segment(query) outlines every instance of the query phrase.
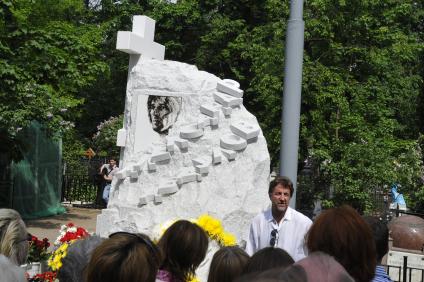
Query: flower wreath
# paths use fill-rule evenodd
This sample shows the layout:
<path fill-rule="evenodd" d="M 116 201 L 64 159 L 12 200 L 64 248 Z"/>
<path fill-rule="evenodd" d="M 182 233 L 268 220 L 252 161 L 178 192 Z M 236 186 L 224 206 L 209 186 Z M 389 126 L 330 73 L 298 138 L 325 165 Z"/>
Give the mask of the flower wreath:
<path fill-rule="evenodd" d="M 48 260 L 48 266 L 54 271 L 58 271 L 62 266 L 62 258 L 66 257 L 68 247 L 79 239 L 83 239 L 91 235 L 82 227 L 76 227 L 73 223 L 69 223 L 65 225 L 61 225 L 60 234 L 57 238 L 54 244 L 57 247 Z"/>

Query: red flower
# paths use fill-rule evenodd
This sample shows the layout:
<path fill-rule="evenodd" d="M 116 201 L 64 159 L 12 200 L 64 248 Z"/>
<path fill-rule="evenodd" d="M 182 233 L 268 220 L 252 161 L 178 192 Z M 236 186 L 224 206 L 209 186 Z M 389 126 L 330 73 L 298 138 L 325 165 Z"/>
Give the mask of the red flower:
<path fill-rule="evenodd" d="M 45 273 L 37 274 L 31 279 L 39 279 L 41 281 L 49 282 L 53 282 L 56 278 L 56 272 L 43 272 Z"/>

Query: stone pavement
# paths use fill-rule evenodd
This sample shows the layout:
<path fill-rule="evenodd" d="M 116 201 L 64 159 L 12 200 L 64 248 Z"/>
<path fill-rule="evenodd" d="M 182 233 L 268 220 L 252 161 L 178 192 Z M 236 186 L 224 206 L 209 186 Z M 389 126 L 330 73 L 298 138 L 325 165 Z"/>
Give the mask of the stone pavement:
<path fill-rule="evenodd" d="M 25 220 L 26 225 L 29 233 L 36 236 L 40 239 L 47 237 L 52 245 L 58 236 L 61 225 L 71 222 L 77 226 L 85 228 L 90 234 L 96 231 L 96 225 L 97 215 L 101 213 L 101 209 L 97 209 L 81 208 L 73 207 L 67 206 L 69 207 L 65 207 L 67 211 L 66 213 L 54 216 L 31 220 Z"/>

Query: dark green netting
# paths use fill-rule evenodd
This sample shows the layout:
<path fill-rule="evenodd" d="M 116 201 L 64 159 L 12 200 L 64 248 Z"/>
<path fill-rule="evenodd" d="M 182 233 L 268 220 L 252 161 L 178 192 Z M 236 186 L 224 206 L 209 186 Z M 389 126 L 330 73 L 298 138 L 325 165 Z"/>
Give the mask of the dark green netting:
<path fill-rule="evenodd" d="M 61 204 L 61 180 L 62 168 L 61 161 L 62 145 L 61 140 L 53 140 L 47 137 L 41 129 L 39 123 L 33 122 L 30 127 L 22 131 L 19 137 L 25 142 L 25 149 L 23 153 L 23 159 L 17 163 L 12 163 L 11 172 L 13 186 L 12 207 L 21 213 L 22 218 L 30 219 L 59 214 L 65 212 L 65 208 Z"/>

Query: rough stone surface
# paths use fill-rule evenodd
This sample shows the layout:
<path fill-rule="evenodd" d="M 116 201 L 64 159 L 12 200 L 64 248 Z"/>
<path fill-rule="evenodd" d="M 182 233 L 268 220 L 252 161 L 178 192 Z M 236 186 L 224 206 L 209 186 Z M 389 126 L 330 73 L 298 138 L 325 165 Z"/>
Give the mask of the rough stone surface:
<path fill-rule="evenodd" d="M 141 232 L 151 236 L 154 229 L 165 222 L 177 219 L 194 219 L 206 213 L 221 220 L 225 230 L 234 234 L 239 242 L 246 240 L 251 219 L 258 213 L 267 207 L 269 202 L 267 192 L 270 162 L 266 141 L 261 130 L 256 142 L 247 145 L 244 150 L 233 152 L 223 149 L 220 145 L 220 137 L 231 134 L 230 124 L 242 121 L 258 126 L 256 118 L 241 105 L 232 109 L 231 116 L 225 116 L 222 109 L 214 113 L 219 120 L 219 126 L 204 126 L 202 135 L 180 136 L 185 129 L 187 134 L 196 131 L 199 118 L 205 115 L 200 112 L 201 106 L 214 104 L 214 96 L 219 78 L 209 73 L 198 70 L 195 66 L 172 61 L 162 61 L 140 58 L 134 65 L 130 66 L 126 97 L 124 127 L 126 134 L 125 145 L 121 150 L 119 167 L 124 171 L 138 171 L 138 178 L 122 177 L 113 179 L 108 207 L 97 217 L 97 234 L 104 237 L 115 231 Z M 167 134 L 161 134 L 149 128 L 147 101 L 147 95 L 178 97 L 180 105 L 178 114 L 174 113 L 173 124 L 167 123 Z M 214 165 L 209 166 L 206 174 L 199 174 L 202 170 L 198 169 L 197 174 L 192 160 L 206 155 Z M 178 186 L 178 191 L 169 195 L 158 190 L 160 184 L 174 178 Z M 158 152 L 170 153 L 170 159 L 151 163 L 152 154 Z M 233 155 L 236 159 L 225 157 L 220 157 L 220 151 Z M 167 116 L 166 112 L 157 116 Z M 173 142 L 176 146 L 169 150 Z M 147 145 L 146 138 L 151 141 Z M 139 138 L 145 138 L 143 142 Z"/>

